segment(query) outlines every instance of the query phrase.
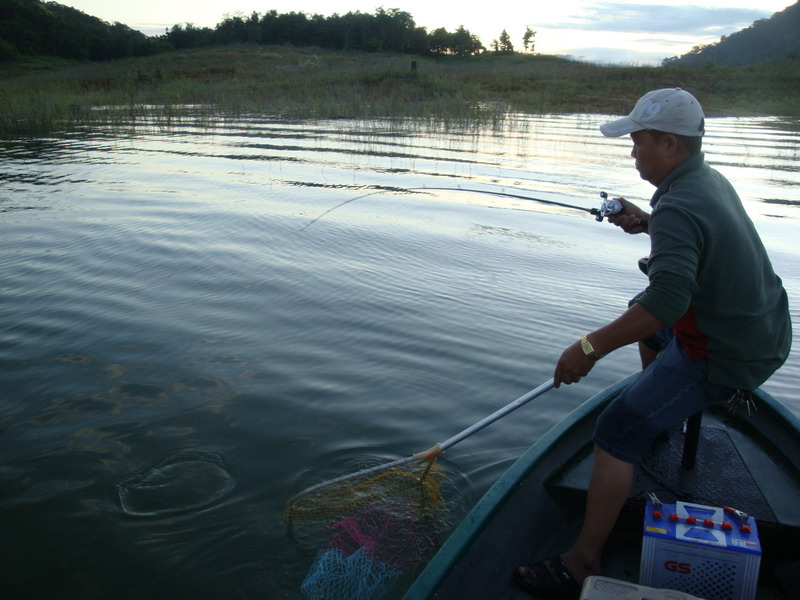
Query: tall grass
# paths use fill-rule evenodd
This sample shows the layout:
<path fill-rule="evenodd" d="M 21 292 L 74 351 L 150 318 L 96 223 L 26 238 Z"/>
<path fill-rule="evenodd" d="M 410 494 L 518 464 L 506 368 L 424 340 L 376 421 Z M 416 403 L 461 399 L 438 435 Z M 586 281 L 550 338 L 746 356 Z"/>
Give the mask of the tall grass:
<path fill-rule="evenodd" d="M 254 112 L 277 118 L 369 118 L 420 119 L 444 124 L 496 122 L 509 112 L 552 113 L 624 113 L 648 88 L 682 86 L 696 94 L 709 115 L 800 115 L 800 71 L 796 60 L 758 68 L 605 67 L 548 56 L 486 54 L 477 57 L 432 59 L 395 55 L 348 53 L 286 47 L 237 46 L 171 53 L 147 58 L 85 64 L 31 62 L 0 65 L 0 135 L 48 133 L 80 125 L 124 123 L 142 117 L 165 125 L 190 113 L 210 120 Z"/>

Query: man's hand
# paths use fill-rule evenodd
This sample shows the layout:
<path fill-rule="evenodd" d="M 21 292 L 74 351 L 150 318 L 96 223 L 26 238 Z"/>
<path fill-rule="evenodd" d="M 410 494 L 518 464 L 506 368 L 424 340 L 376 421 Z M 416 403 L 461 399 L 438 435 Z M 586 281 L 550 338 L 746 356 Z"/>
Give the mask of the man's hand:
<path fill-rule="evenodd" d="M 608 217 L 608 221 L 621 228 L 626 232 L 630 234 L 636 234 L 648 231 L 647 223 L 651 215 L 642 210 L 630 202 L 622 198 L 614 198 L 622 204 L 622 211 L 614 215 Z"/>
<path fill-rule="evenodd" d="M 621 315 L 613 321 L 596 330 L 588 333 L 586 337 L 595 355 L 601 357 L 608 355 L 616 349 L 647 338 L 664 328 L 664 324 L 637 301 Z M 584 353 L 580 339 L 565 349 L 560 357 L 555 369 L 553 378 L 556 389 L 562 384 L 569 384 L 577 382 L 583 377 L 589 374 L 598 359 Z"/>
<path fill-rule="evenodd" d="M 588 374 L 594 366 L 596 360 L 588 356 L 583 352 L 580 342 L 576 342 L 564 350 L 557 364 L 554 374 L 555 387 L 558 388 L 562 383 L 567 384 L 575 383 Z"/>

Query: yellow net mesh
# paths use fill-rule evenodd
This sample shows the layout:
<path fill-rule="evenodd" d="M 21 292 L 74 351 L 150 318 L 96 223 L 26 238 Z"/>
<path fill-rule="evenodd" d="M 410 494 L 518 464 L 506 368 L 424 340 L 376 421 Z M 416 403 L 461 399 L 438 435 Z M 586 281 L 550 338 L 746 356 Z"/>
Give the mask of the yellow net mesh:
<path fill-rule="evenodd" d="M 296 498 L 287 504 L 284 512 L 292 534 L 304 547 L 318 549 L 318 554 L 302 587 L 303 594 L 310 599 L 377 600 L 395 584 L 401 576 L 427 561 L 440 543 L 442 535 L 448 529 L 447 508 L 442 497 L 442 485 L 446 478 L 443 468 L 432 462 L 415 461 L 330 484 Z"/>
<path fill-rule="evenodd" d="M 412 462 L 396 467 L 367 474 L 328 485 L 289 501 L 284 512 L 287 521 L 291 523 L 304 522 L 325 522 L 368 505 L 401 498 L 406 498 L 414 502 L 422 513 L 446 509 L 441 494 L 441 487 L 445 478 L 443 469 L 435 463 L 427 462 Z"/>

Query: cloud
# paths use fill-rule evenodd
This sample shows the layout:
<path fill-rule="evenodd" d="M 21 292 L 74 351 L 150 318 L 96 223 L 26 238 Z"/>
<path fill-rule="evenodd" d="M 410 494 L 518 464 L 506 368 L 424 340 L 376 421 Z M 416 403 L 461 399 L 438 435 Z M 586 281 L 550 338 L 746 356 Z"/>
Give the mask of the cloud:
<path fill-rule="evenodd" d="M 620 2 L 599 2 L 585 6 L 582 13 L 557 23 L 544 24 L 540 26 L 555 29 L 572 29 L 615 32 L 664 33 L 704 36 L 722 36 L 747 27 L 757 20 L 771 16 L 772 12 L 764 10 L 741 8 L 718 8 L 688 5 L 677 6 L 663 5 L 631 4 Z"/>

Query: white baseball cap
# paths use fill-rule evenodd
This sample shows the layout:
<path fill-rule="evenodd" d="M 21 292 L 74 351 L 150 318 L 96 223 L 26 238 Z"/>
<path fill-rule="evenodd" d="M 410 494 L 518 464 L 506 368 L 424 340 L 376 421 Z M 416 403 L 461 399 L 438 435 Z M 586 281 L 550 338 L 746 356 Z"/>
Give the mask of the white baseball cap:
<path fill-rule="evenodd" d="M 600 125 L 600 132 L 607 137 L 618 137 L 638 131 L 645 130 L 656 130 L 679 135 L 696 137 L 704 135 L 704 113 L 698 101 L 689 93 L 679 88 L 666 88 L 648 92 L 639 99 L 631 113 L 626 117 Z"/>

